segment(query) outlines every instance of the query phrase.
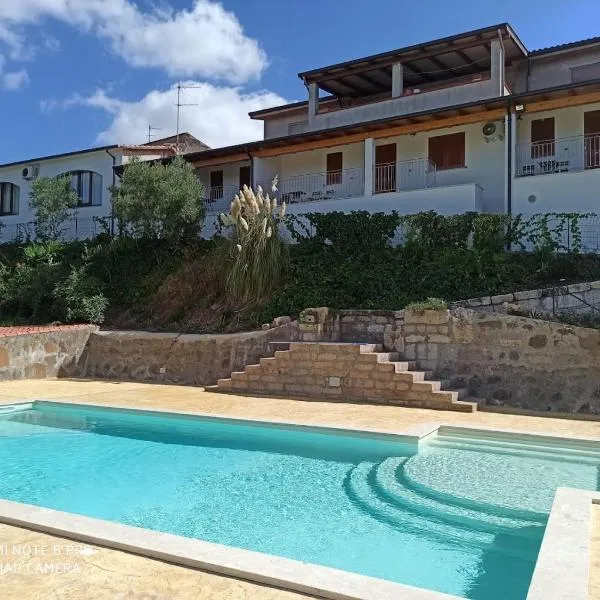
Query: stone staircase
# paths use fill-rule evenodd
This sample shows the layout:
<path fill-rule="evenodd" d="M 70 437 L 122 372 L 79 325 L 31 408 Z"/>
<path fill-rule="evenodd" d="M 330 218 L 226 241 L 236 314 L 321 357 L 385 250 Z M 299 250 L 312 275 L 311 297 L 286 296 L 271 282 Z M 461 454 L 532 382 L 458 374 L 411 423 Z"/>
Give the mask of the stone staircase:
<path fill-rule="evenodd" d="M 320 343 L 293 342 L 286 345 L 272 357 L 260 359 L 260 364 L 248 365 L 244 372 L 233 372 L 230 379 L 219 379 L 217 385 L 209 389 L 216 392 L 304 397 L 344 401 L 354 401 L 467 412 L 476 411 L 476 403 L 462 401 L 463 390 L 443 390 L 441 382 L 430 380 L 431 373 L 416 370 L 415 363 L 402 360 L 398 352 L 383 352 L 380 344 Z"/>

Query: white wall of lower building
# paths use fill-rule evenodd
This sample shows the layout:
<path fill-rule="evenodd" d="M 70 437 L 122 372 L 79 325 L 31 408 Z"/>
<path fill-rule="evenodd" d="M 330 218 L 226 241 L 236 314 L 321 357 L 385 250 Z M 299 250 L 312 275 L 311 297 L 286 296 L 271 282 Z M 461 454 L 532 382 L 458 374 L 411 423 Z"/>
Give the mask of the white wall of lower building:
<path fill-rule="evenodd" d="M 98 205 L 78 207 L 73 213 L 77 218 L 80 228 L 78 237 L 84 237 L 93 233 L 94 218 L 106 217 L 111 215 L 111 197 L 109 189 L 113 184 L 113 159 L 105 150 L 99 150 L 95 152 L 78 153 L 69 156 L 35 161 L 29 161 L 0 168 L 0 182 L 8 182 L 19 186 L 19 206 L 18 214 L 0 216 L 0 220 L 5 227 L 0 234 L 0 238 L 5 240 L 14 236 L 18 224 L 33 222 L 36 216 L 29 206 L 29 198 L 33 181 L 24 180 L 22 172 L 25 167 L 35 165 L 39 167 L 39 177 L 53 177 L 73 171 L 92 171 L 102 176 L 102 196 L 101 201 Z M 121 164 L 121 156 L 116 148 L 110 151 L 116 158 L 116 165 Z"/>

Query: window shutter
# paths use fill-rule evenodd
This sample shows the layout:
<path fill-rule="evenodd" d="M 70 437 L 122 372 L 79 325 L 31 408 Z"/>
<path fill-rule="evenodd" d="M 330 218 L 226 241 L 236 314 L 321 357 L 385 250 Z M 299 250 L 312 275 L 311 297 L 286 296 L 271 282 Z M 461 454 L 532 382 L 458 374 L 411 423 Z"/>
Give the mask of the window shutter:
<path fill-rule="evenodd" d="M 429 157 L 435 164 L 437 170 L 444 170 L 458 168 L 464 168 L 466 165 L 465 154 L 465 132 L 429 137 Z"/>

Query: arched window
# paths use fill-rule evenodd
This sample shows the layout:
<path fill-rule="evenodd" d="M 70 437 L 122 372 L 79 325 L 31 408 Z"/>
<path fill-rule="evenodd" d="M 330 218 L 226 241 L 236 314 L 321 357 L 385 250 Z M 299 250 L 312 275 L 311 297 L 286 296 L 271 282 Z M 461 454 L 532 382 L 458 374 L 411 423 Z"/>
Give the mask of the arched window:
<path fill-rule="evenodd" d="M 102 204 L 102 197 L 103 193 L 102 184 L 102 176 L 98 173 L 90 171 L 73 171 L 68 174 L 71 176 L 71 186 L 79 197 L 79 201 L 78 206 L 84 207 L 87 206 L 97 206 Z"/>
<path fill-rule="evenodd" d="M 19 186 L 9 182 L 0 182 L 0 215 L 4 216 L 11 215 L 17 215 L 19 212 L 19 198 L 20 190 Z"/>

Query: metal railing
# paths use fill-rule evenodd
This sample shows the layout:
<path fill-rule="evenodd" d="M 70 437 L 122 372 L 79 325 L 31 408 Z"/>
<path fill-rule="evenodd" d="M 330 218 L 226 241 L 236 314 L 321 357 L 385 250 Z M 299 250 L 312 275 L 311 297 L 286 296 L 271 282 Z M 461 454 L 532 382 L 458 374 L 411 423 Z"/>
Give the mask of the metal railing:
<path fill-rule="evenodd" d="M 428 158 L 418 158 L 391 163 L 375 165 L 373 181 L 374 193 L 381 193 L 412 190 L 419 189 L 424 189 L 436 186 L 436 167 L 434 162 Z"/>
<path fill-rule="evenodd" d="M 290 177 L 284 177 L 278 180 L 278 190 L 276 194 L 280 200 L 289 203 L 296 203 L 364 196 L 364 171 L 362 167 L 318 173 L 307 174 Z M 266 190 L 270 190 L 271 182 L 261 182 L 262 187 Z"/>
<path fill-rule="evenodd" d="M 554 173 L 577 172 L 591 169 L 600 168 L 600 134 L 592 134 L 519 145 L 517 149 L 515 176 L 520 177 Z"/>
<path fill-rule="evenodd" d="M 232 200 L 239 190 L 238 186 L 232 185 L 205 187 L 204 201 L 207 214 L 215 214 L 229 211 Z"/>
<path fill-rule="evenodd" d="M 113 218 L 109 216 L 103 217 L 80 217 L 78 216 L 67 219 L 60 225 L 59 232 L 59 238 L 63 241 L 72 241 L 78 239 L 90 239 L 102 234 L 109 235 L 113 235 L 117 229 Z M 4 223 L 0 228 L 0 244 L 5 243 L 25 243 L 36 240 L 36 221 L 29 221 L 18 223 Z"/>

